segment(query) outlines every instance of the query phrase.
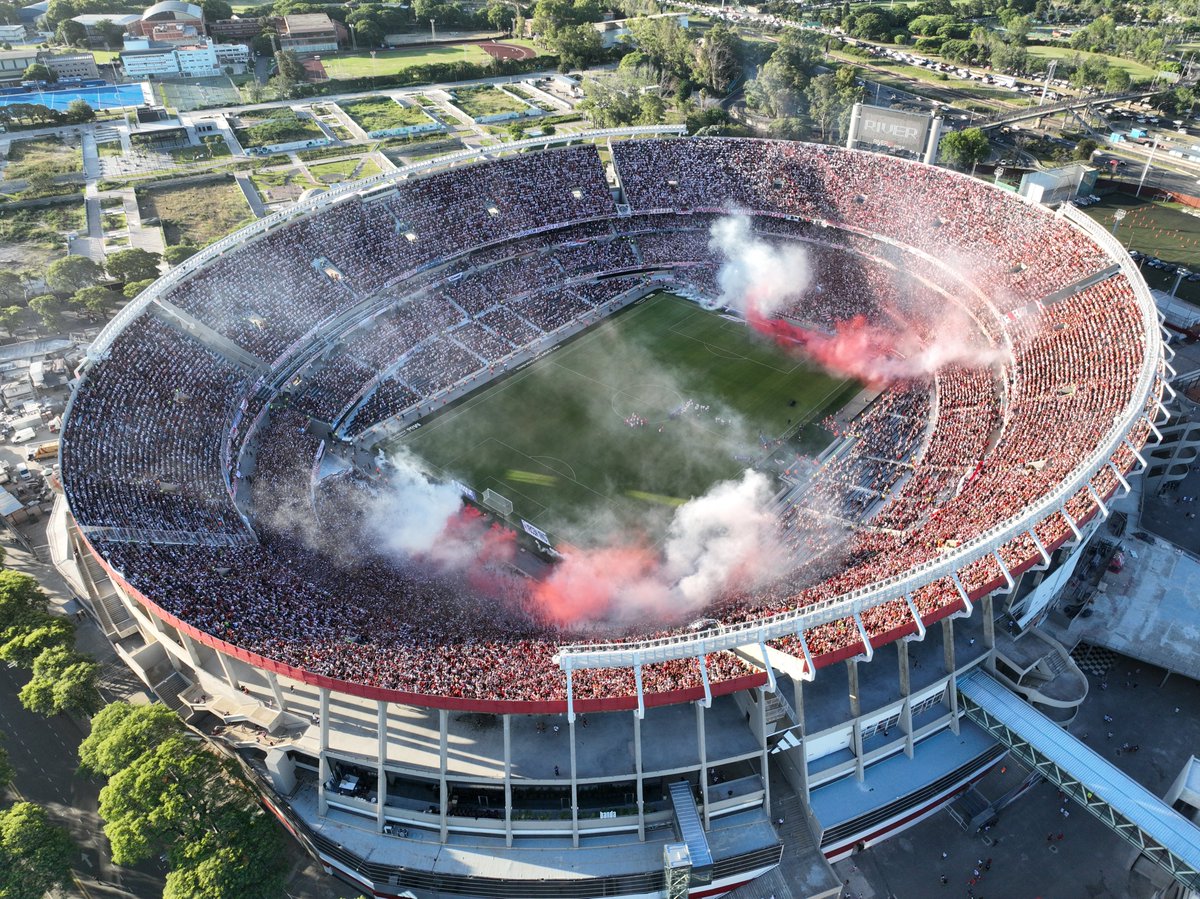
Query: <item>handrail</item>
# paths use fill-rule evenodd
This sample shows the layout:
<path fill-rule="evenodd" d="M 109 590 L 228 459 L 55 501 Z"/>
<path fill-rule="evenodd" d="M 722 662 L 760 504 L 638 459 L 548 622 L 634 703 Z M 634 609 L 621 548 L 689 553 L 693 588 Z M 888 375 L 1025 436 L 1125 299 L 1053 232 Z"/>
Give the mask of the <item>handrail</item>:
<path fill-rule="evenodd" d="M 957 573 L 959 569 L 999 549 L 1052 514 L 1094 478 L 1121 446 L 1130 427 L 1145 415 L 1151 391 L 1160 380 L 1163 353 L 1156 308 L 1149 291 L 1122 245 L 1096 222 L 1074 207 L 1064 207 L 1060 214 L 1095 241 L 1122 270 L 1132 288 L 1143 319 L 1147 347 L 1137 383 L 1125 409 L 1096 449 L 1078 464 L 1070 476 L 1035 503 L 937 559 L 920 563 L 906 572 L 816 603 L 763 619 L 723 626 L 706 631 L 703 636 L 677 635 L 651 639 L 600 644 L 563 645 L 554 658 L 563 670 L 632 666 L 697 656 L 793 635 L 802 630 L 848 617 Z"/>

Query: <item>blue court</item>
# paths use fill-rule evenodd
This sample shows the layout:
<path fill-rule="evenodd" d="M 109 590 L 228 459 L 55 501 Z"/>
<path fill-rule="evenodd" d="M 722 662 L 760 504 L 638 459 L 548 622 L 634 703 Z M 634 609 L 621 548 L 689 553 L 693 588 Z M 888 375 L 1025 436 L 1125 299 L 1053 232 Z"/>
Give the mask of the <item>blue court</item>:
<path fill-rule="evenodd" d="M 118 85 L 105 84 L 97 86 L 75 87 L 59 90 L 38 90 L 15 93 L 0 93 L 0 106 L 24 103 L 41 105 L 60 111 L 65 111 L 70 103 L 77 99 L 82 99 L 96 110 L 128 106 L 140 106 L 145 104 L 146 100 L 141 84 L 124 84 Z"/>

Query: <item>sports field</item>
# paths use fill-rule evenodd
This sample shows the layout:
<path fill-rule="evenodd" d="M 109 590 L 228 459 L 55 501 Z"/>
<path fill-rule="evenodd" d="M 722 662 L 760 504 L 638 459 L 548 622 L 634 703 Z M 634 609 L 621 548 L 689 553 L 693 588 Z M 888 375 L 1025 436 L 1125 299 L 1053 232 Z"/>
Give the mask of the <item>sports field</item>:
<path fill-rule="evenodd" d="M 669 294 L 659 294 L 608 319 L 538 361 L 444 410 L 398 444 L 424 459 L 437 473 L 457 479 L 481 492 L 489 487 L 512 501 L 515 514 L 532 521 L 556 538 L 582 542 L 618 527 L 644 528 L 652 540 L 660 536 L 674 508 L 719 480 L 735 476 L 754 461 L 766 458 L 794 458 L 795 451 L 820 449 L 829 437 L 812 424 L 846 403 L 859 389 L 855 383 L 831 379 L 751 336 L 744 325 Z M 763 442 L 795 430 L 801 433 L 785 446 L 766 447 Z"/>

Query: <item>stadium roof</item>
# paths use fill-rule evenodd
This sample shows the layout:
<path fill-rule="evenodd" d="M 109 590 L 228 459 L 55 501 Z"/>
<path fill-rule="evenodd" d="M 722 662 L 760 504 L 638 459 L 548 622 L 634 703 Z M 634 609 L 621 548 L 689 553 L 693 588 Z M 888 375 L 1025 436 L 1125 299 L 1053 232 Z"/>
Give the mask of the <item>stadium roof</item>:
<path fill-rule="evenodd" d="M 201 7 L 194 4 L 187 3 L 180 0 L 164 0 L 147 8 L 140 17 L 145 20 L 157 17 L 172 17 L 181 16 L 199 20 L 203 20 L 203 11 Z"/>

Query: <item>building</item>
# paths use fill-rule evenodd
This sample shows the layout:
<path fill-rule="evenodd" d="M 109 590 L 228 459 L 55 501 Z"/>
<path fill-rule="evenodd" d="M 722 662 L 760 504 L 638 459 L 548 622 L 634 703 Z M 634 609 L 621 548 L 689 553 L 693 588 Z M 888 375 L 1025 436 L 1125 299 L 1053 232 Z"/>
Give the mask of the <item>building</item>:
<path fill-rule="evenodd" d="M 183 45 L 197 43 L 203 36 L 193 24 L 173 23 L 154 23 L 145 36 L 153 42 Z"/>
<path fill-rule="evenodd" d="M 250 58 L 249 49 L 244 45 L 215 44 L 210 38 L 203 38 L 193 42 L 177 44 L 158 42 L 145 38 L 127 39 L 120 57 L 126 75 L 131 78 L 160 77 L 211 77 L 223 74 L 226 68 L 232 68 L 237 72 L 243 70 Z"/>
<path fill-rule="evenodd" d="M 1052 204 L 1073 199 L 1078 196 L 1087 196 L 1093 192 L 1098 174 L 1098 170 L 1086 164 L 1076 163 L 1046 171 L 1030 172 L 1022 176 L 1019 193 L 1033 202 Z"/>
<path fill-rule="evenodd" d="M 131 29 L 132 33 L 148 36 L 155 26 L 165 24 L 191 25 L 200 34 L 204 34 L 204 20 L 202 8 L 194 4 L 173 0 L 164 0 L 162 2 L 152 5 L 143 12 L 136 26 Z"/>
<path fill-rule="evenodd" d="M 39 0 L 39 2 L 23 6 L 20 11 L 20 20 L 22 24 L 31 26 L 44 16 L 48 8 L 48 0 Z"/>
<path fill-rule="evenodd" d="M 99 77 L 98 68 L 94 56 L 89 53 L 78 53 L 54 54 L 43 52 L 38 57 L 39 61 L 53 71 L 59 80 L 84 79 L 95 79 Z"/>
<path fill-rule="evenodd" d="M 22 80 L 23 73 L 29 66 L 38 62 L 38 51 L 33 49 L 21 50 L 0 51 L 0 83 L 7 82 L 16 82 Z"/>
<path fill-rule="evenodd" d="M 0 41 L 4 42 L 15 43 L 24 41 L 26 37 L 26 29 L 24 24 L 0 24 Z"/>
<path fill-rule="evenodd" d="M 103 23 L 112 23 L 128 32 L 131 26 L 138 22 L 140 17 L 135 14 L 83 14 L 76 16 L 71 20 L 85 26 L 88 42 L 101 42 L 104 38 L 104 34 L 100 29 Z"/>
<path fill-rule="evenodd" d="M 262 34 L 263 29 L 262 20 L 255 18 L 241 18 L 236 16 L 229 19 L 216 21 L 208 24 L 207 28 L 210 35 L 219 40 L 229 40 L 248 41 Z"/>
<path fill-rule="evenodd" d="M 289 15 L 277 20 L 278 37 L 280 50 L 304 54 L 336 51 L 348 38 L 348 34 L 344 26 L 332 20 L 325 13 Z"/>

